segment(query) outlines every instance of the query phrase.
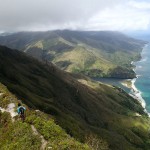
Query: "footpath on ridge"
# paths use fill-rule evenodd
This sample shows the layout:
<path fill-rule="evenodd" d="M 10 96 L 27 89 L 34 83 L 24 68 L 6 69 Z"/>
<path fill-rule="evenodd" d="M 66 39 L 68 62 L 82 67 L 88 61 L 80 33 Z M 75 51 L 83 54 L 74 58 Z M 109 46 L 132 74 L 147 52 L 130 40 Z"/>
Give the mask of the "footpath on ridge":
<path fill-rule="evenodd" d="M 15 106 L 16 108 L 15 103 L 11 103 L 9 104 L 8 105 L 6 109 L 1 107 L 0 106 L 0 110 L 3 114 L 3 112 L 8 112 L 10 115 L 13 123 L 15 120 L 15 118 L 14 117 L 18 115 L 16 111 L 15 110 Z M 47 140 L 44 139 L 44 138 L 37 130 L 34 126 L 35 125 L 31 125 L 31 128 L 33 132 L 33 134 L 38 135 L 41 139 L 41 146 L 40 150 L 45 150 L 47 144 Z M 0 96 L 3 96 L 4 93 L 0 93 Z M 53 147 L 49 147 L 49 149 L 51 148 Z"/>
<path fill-rule="evenodd" d="M 17 112 L 17 104 L 22 100 L 18 100 L 18 98 L 10 92 L 9 91 L 5 86 L 0 83 L 0 135 L 1 133 L 0 147 L 4 150 L 21 150 L 19 149 L 26 150 L 50 150 L 48 149 L 56 150 L 60 149 L 65 150 L 65 149 L 74 150 L 90 150 L 89 146 L 86 144 L 81 143 L 76 140 L 68 134 L 67 134 L 65 130 L 55 123 L 54 117 L 41 111 L 28 108 L 29 107 L 24 104 L 22 105 L 26 107 L 26 118 L 24 122 L 22 122 Z"/>

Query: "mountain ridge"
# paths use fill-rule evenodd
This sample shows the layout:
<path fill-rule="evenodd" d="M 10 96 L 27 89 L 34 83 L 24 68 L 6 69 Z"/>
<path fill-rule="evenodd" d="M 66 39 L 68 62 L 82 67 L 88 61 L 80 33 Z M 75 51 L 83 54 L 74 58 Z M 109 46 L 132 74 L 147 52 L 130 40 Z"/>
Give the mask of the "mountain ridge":
<path fill-rule="evenodd" d="M 103 84 L 95 81 L 93 81 L 86 77 L 78 75 L 74 75 L 60 70 L 55 66 L 53 64 L 39 61 L 30 56 L 16 50 L 12 50 L 6 47 L 0 46 L 0 82 L 7 86 L 10 91 L 14 94 L 32 109 L 39 109 L 45 113 L 53 115 L 59 125 L 69 134 L 80 141 L 85 142 L 85 137 L 90 133 L 96 134 L 100 139 L 100 137 L 107 141 L 110 149 L 115 150 L 121 149 L 126 150 L 130 149 L 133 150 L 148 150 L 149 144 L 149 137 L 148 133 L 149 125 L 149 120 L 142 107 L 139 102 L 131 97 L 121 89 Z M 137 113 L 141 115 L 141 117 L 136 116 Z"/>
<path fill-rule="evenodd" d="M 56 64 L 60 68 L 66 71 L 76 73 L 82 73 L 89 76 L 94 77 L 102 77 L 133 78 L 137 75 L 132 71 L 133 67 L 131 64 L 132 61 L 140 60 L 140 53 L 145 43 L 144 41 L 131 38 L 119 32 L 107 31 L 81 31 L 59 30 L 54 31 L 36 32 L 24 32 L 16 33 L 6 36 L 0 36 L 0 44 L 7 46 L 11 48 L 20 50 L 25 52 L 32 56 L 33 56 L 41 60 L 45 60 L 50 61 Z M 122 77 L 122 71 L 126 76 Z M 116 70 L 118 75 L 114 74 Z"/>
<path fill-rule="evenodd" d="M 71 149 L 73 150 L 77 149 L 82 150 L 90 150 L 90 148 L 87 144 L 83 144 L 71 137 L 58 125 L 56 123 L 52 117 L 52 116 L 46 114 L 38 110 L 33 110 L 26 106 L 28 105 L 23 104 L 24 107 L 26 107 L 26 117 L 25 122 L 22 123 L 19 116 L 18 116 L 16 108 L 18 102 L 22 103 L 11 93 L 10 93 L 6 87 L 0 83 L 0 130 L 1 136 L 0 145 L 1 149 L 6 150 L 13 150 L 17 149 L 18 150 L 23 149 L 21 150 L 29 149 L 34 150 L 41 149 L 39 150 L 52 149 L 56 150 L 59 149 Z M 106 148 L 107 150 L 107 144 L 106 146 L 105 144 Z"/>

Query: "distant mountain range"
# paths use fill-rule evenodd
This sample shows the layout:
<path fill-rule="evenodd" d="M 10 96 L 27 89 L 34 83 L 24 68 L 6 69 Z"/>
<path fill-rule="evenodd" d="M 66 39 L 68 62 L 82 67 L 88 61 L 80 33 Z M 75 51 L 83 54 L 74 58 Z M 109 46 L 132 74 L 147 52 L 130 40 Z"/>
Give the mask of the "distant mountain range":
<path fill-rule="evenodd" d="M 150 142 L 149 127 L 150 121 L 139 102 L 131 97 L 121 89 L 113 86 L 105 85 L 99 82 L 93 81 L 86 77 L 65 72 L 59 69 L 51 63 L 40 61 L 19 51 L 10 49 L 0 45 L 0 83 L 4 84 L 9 90 L 31 108 L 38 109 L 53 116 L 58 124 L 70 135 L 82 142 L 86 142 L 86 138 L 90 135 L 96 135 L 97 139 L 103 139 L 100 143 L 101 148 L 105 140 L 111 150 L 148 150 L 150 146 Z M 39 129 L 40 127 L 40 122 L 34 122 L 34 120 L 30 119 Z M 47 128 L 45 123 L 45 130 Z"/>
<path fill-rule="evenodd" d="M 0 37 L 0 44 L 7 46 L 11 48 L 26 52 L 26 53 L 39 59 L 46 61 L 50 61 L 57 65 L 60 68 L 69 72 L 78 73 L 82 73 L 89 76 L 94 77 L 105 77 L 128 78 L 134 78 L 135 74 L 132 70 L 133 66 L 131 65 L 131 61 L 139 60 L 140 56 L 140 53 L 145 43 L 144 41 L 131 38 L 123 34 L 118 32 L 108 31 L 79 31 L 59 30 L 54 31 L 40 32 L 22 32 L 10 34 L 6 34 Z"/>

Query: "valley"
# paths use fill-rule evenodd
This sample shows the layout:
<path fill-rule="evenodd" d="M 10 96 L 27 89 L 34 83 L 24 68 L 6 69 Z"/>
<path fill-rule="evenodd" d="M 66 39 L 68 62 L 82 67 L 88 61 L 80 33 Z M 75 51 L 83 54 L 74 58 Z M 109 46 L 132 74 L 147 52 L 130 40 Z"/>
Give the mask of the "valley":
<path fill-rule="evenodd" d="M 17 49 L 26 53 L 34 57 L 44 61 L 49 61 L 53 63 L 61 69 L 68 72 L 77 73 L 81 73 L 90 77 L 103 77 L 124 78 L 122 79 L 130 78 L 134 78 L 135 74 L 132 70 L 134 66 L 130 63 L 133 61 L 139 60 L 142 49 L 146 42 L 141 40 L 137 40 L 127 36 L 119 32 L 111 31 L 82 31 L 60 30 L 53 30 L 55 31 L 37 32 L 21 32 L 17 33 L 9 34 L 5 36 L 0 36 L 0 45 L 4 45 L 8 47 L 13 49 Z"/>
<path fill-rule="evenodd" d="M 93 137 L 97 137 L 100 141 L 103 140 L 110 149 L 115 150 L 121 149 L 125 150 L 129 149 L 134 150 L 147 150 L 149 146 L 149 118 L 138 101 L 119 88 L 103 84 L 92 80 L 85 76 L 64 72 L 54 65 L 50 63 L 42 62 L 20 51 L 10 49 L 0 45 L 0 82 L 6 86 L 13 94 L 31 109 L 35 110 L 38 109 L 43 112 L 52 116 L 58 125 L 64 129 L 70 136 L 81 142 L 86 143 L 86 138 L 89 134 Z M 1 103 L 1 106 L 6 106 L 3 103 Z"/>

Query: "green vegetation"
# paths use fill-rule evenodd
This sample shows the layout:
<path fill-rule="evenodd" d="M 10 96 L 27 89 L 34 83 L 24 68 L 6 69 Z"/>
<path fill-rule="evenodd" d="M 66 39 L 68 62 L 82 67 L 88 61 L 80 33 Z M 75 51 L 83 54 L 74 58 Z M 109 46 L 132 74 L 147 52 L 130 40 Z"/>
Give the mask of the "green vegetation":
<path fill-rule="evenodd" d="M 105 77 L 126 78 L 134 78 L 136 74 L 132 72 L 133 67 L 131 64 L 132 61 L 140 60 L 140 53 L 145 43 L 144 41 L 134 39 L 126 36 L 118 32 L 104 31 L 97 32 L 87 31 L 82 31 L 56 30 L 58 31 L 38 32 L 22 32 L 0 37 L 0 44 L 5 45 L 11 48 L 20 50 L 25 52 L 32 56 L 36 57 L 40 60 L 47 60 L 52 62 L 62 69 L 69 72 L 78 73 L 82 73 L 91 77 Z M 117 74 L 113 73 L 117 71 Z"/>
<path fill-rule="evenodd" d="M 55 133 L 61 133 L 58 137 L 58 146 L 66 145 L 67 139 L 62 142 L 59 140 L 65 137 L 67 138 L 72 137 L 81 142 L 90 144 L 91 146 L 96 141 L 98 144 L 102 142 L 104 147 L 109 146 L 110 149 L 115 150 L 149 150 L 150 137 L 149 128 L 150 120 L 139 102 L 131 97 L 121 89 L 93 81 L 86 77 L 80 75 L 76 75 L 59 70 L 58 68 L 51 64 L 41 62 L 18 51 L 9 49 L 1 46 L 0 49 L 0 82 L 4 84 L 8 89 L 32 109 L 37 109 L 48 114 L 48 117 L 53 118 L 52 120 L 43 120 L 44 116 L 40 117 L 40 113 L 30 112 L 27 119 L 27 124 L 33 124 L 46 139 L 50 137 L 50 141 L 54 144 L 53 137 Z M 68 146 L 72 148 L 75 144 L 78 147 L 82 146 L 78 142 L 72 145 L 74 139 L 70 138 Z M 95 137 L 93 141 L 87 139 L 87 135 L 91 135 L 91 137 Z M 59 126 L 53 124 L 55 121 Z M 7 104 L 7 97 L 4 101 Z M 71 136 L 66 135 L 65 132 L 70 135 Z M 52 127 L 55 130 L 51 130 Z"/>
<path fill-rule="evenodd" d="M 119 78 L 123 78 L 123 79 L 127 77 L 129 78 L 127 79 L 131 79 L 135 77 L 136 75 L 136 73 L 134 71 L 127 68 L 124 68 L 119 66 L 113 69 L 110 69 L 109 71 L 109 75 L 110 77 L 114 77 L 115 79 L 115 77 Z"/>
<path fill-rule="evenodd" d="M 47 147 L 51 147 L 55 150 L 61 149 L 76 150 L 76 149 L 81 150 L 89 150 L 88 146 L 86 145 L 84 145 L 76 141 L 68 135 L 65 132 L 61 127 L 55 124 L 52 118 L 50 119 L 46 118 L 46 115 L 40 112 L 37 112 L 33 111 L 35 112 L 30 112 L 30 113 L 26 120 L 28 123 L 33 124 L 40 133 L 41 134 L 43 135 L 46 140 L 48 140 L 48 142 Z"/>
<path fill-rule="evenodd" d="M 71 51 L 65 52 L 61 55 L 57 56 L 53 61 L 56 65 L 59 62 L 65 61 L 69 60 L 70 63 L 65 70 L 69 72 L 77 73 L 81 73 L 80 72 L 89 76 L 102 76 L 102 72 L 103 74 L 108 72 L 109 68 L 113 68 L 116 66 L 107 61 L 100 56 L 96 56 L 96 54 L 93 54 L 93 52 L 85 50 L 87 49 L 83 47 L 78 46 L 80 47 L 78 47 Z M 94 70 L 96 71 L 93 71 Z"/>
<path fill-rule="evenodd" d="M 15 117 L 15 122 L 12 122 L 10 114 L 5 112 L 3 114 L 0 110 L 0 133 L 1 137 L 0 142 L 0 148 L 4 150 L 31 150 L 35 150 L 40 149 L 41 145 L 41 140 L 40 135 L 34 135 L 30 125 L 34 125 L 37 130 L 47 141 L 46 149 L 48 149 L 48 147 L 50 147 L 54 150 L 59 150 L 57 149 L 66 150 L 90 150 L 90 148 L 86 145 L 80 143 L 73 138 L 68 135 L 59 125 L 57 125 L 51 117 L 39 111 L 35 111 L 27 109 L 26 118 L 25 122 L 23 124 L 18 117 Z M 0 100 L 1 104 L 0 106 L 5 105 L 7 106 L 12 101 L 17 104 L 17 98 L 13 95 L 1 84 L 0 85 L 0 93 L 4 93 Z"/>
<path fill-rule="evenodd" d="M 1 137 L 0 142 L 0 148 L 4 150 L 18 150 L 23 149 L 21 150 L 31 149 L 35 150 L 40 149 L 41 143 L 41 141 L 39 137 L 35 135 L 31 134 L 32 132 L 30 125 L 26 123 L 23 123 L 19 120 L 14 121 L 16 122 L 12 122 L 10 114 L 6 112 L 3 112 L 3 114 L 0 110 L 0 133 Z M 2 94 L 4 95 L 0 96 L 0 107 L 5 108 L 6 108 L 9 103 L 13 103 L 12 102 L 17 104 L 17 98 L 8 91 L 7 88 L 0 83 L 0 93 L 4 93 Z"/>
<path fill-rule="evenodd" d="M 17 121 L 13 123 L 11 121 L 10 115 L 7 113 L 1 113 L 0 111 L 0 133 L 1 137 L 0 142 L 0 148 L 4 150 L 21 150 L 19 149 L 25 150 L 29 149 L 34 150 L 40 149 L 41 142 L 39 137 L 36 136 L 30 133 L 34 132 L 32 131 L 30 125 L 26 123 L 22 123 L 21 121 Z"/>

